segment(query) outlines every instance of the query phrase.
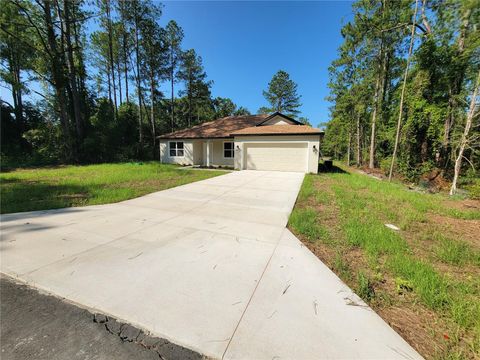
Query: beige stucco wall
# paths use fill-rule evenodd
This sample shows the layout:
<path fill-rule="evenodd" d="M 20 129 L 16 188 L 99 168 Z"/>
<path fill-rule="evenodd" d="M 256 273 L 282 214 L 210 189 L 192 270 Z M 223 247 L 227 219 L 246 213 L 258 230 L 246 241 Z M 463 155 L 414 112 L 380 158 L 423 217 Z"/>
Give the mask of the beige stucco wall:
<path fill-rule="evenodd" d="M 261 125 L 286 125 L 293 124 L 293 122 L 289 121 L 289 120 L 277 115 L 263 124 Z"/>
<path fill-rule="evenodd" d="M 184 144 L 184 157 L 170 157 L 169 155 L 168 146 L 169 140 L 161 140 L 159 144 L 160 148 L 160 161 L 163 163 L 168 163 L 184 165 L 192 165 L 194 160 L 194 150 L 193 141 L 189 140 L 183 140 Z M 173 141 L 175 140 L 170 140 Z"/>
<path fill-rule="evenodd" d="M 233 167 L 234 165 L 234 158 L 224 158 L 223 144 L 226 140 L 227 141 L 233 142 L 233 139 L 227 139 L 223 140 L 215 140 L 211 142 L 211 148 L 212 152 L 211 153 L 212 157 L 211 158 L 211 162 L 213 165 L 228 166 Z"/>
<path fill-rule="evenodd" d="M 257 143 L 273 143 L 281 145 L 283 143 L 307 143 L 307 167 L 306 172 L 311 173 L 318 173 L 318 165 L 319 155 L 320 139 L 320 135 L 310 135 L 280 136 L 274 135 L 276 136 L 239 136 L 235 137 L 235 158 L 234 167 L 239 170 L 245 169 L 245 150 L 248 144 Z M 313 149 L 315 145 L 316 150 Z"/>
<path fill-rule="evenodd" d="M 207 140 L 183 140 L 184 144 L 184 157 L 169 157 L 168 143 L 175 140 L 160 140 L 160 148 L 161 162 L 166 163 L 170 163 L 184 165 L 207 165 L 207 152 Z M 234 158 L 224 158 L 223 145 L 224 141 L 233 141 L 233 139 L 221 139 L 217 140 L 209 140 L 210 152 L 210 165 L 217 166 L 227 166 L 234 167 Z"/>

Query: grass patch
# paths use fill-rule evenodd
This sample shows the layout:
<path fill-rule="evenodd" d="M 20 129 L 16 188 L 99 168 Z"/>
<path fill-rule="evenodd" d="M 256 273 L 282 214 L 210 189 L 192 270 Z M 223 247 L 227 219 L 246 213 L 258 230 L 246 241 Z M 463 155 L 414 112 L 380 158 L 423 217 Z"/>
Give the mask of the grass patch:
<path fill-rule="evenodd" d="M 366 274 L 365 272 L 361 271 L 358 273 L 357 280 L 357 286 L 356 291 L 357 295 L 361 297 L 363 300 L 367 302 L 371 300 L 375 297 L 375 293 L 374 288 L 370 279 Z"/>
<path fill-rule="evenodd" d="M 409 190 L 403 184 L 380 181 L 355 172 L 341 171 L 306 176 L 296 206 L 290 217 L 289 228 L 301 238 L 315 244 L 311 249 L 366 301 L 376 309 L 393 309 L 380 313 L 385 314 L 399 314 L 397 309 L 408 308 L 412 317 L 409 321 L 418 324 L 413 332 L 407 321 L 401 323 L 405 331 L 400 331 L 413 346 L 420 344 L 417 348 L 425 357 L 446 358 L 450 354 L 460 354 L 465 358 L 471 357 L 480 349 L 480 253 L 479 244 L 472 240 L 472 229 L 479 223 L 480 215 L 478 204 L 459 198 L 450 198 L 441 194 L 427 194 Z M 398 226 L 401 230 L 395 231 L 386 227 L 387 222 Z M 332 227 L 332 215 L 337 225 L 334 231 L 329 231 Z M 391 320 L 397 327 L 398 317 Z M 446 343 L 445 333 L 450 334 Z"/>
<path fill-rule="evenodd" d="M 461 266 L 467 263 L 472 263 L 480 267 L 480 252 L 474 250 L 468 243 L 461 241 L 451 239 L 441 234 L 437 234 L 435 238 L 439 239 L 439 243 L 435 249 L 435 253 L 438 259 L 446 263 L 454 265 Z"/>
<path fill-rule="evenodd" d="M 175 165 L 163 164 L 156 162 L 149 162 L 145 163 L 126 163 L 79 166 L 65 166 L 48 168 L 18 169 L 0 174 L 0 188 L 1 196 L 0 213 L 8 213 L 100 204 L 112 203 L 144 195 L 153 192 L 205 179 L 226 173 L 218 171 L 184 170 Z"/>
<path fill-rule="evenodd" d="M 295 209 L 293 210 L 289 220 L 289 224 L 291 228 L 307 237 L 308 240 L 312 242 L 319 240 L 323 242 L 328 242 L 329 238 L 329 233 L 323 225 L 317 221 L 317 211 L 312 208 L 303 208 L 299 209 Z"/>

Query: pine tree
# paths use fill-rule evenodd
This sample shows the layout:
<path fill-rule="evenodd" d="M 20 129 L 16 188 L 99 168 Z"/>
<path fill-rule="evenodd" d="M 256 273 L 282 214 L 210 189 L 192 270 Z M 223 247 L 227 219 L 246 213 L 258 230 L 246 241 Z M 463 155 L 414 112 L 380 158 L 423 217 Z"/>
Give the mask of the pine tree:
<path fill-rule="evenodd" d="M 280 69 L 272 78 L 268 85 L 268 89 L 262 93 L 270 105 L 269 112 L 279 111 L 291 116 L 298 115 L 300 111 L 297 109 L 301 106 L 300 97 L 297 93 L 297 85 L 290 77 L 288 73 Z"/>
<path fill-rule="evenodd" d="M 201 57 L 197 55 L 194 49 L 191 49 L 183 53 L 181 64 L 177 74 L 178 79 L 184 82 L 185 90 L 180 92 L 180 96 L 186 96 L 188 101 L 188 107 L 186 115 L 188 126 L 191 126 L 194 120 L 194 116 L 197 104 L 210 98 L 210 89 L 212 82 L 210 81 L 206 81 L 207 76 L 204 70 Z"/>
<path fill-rule="evenodd" d="M 182 59 L 181 43 L 183 39 L 184 35 L 182 28 L 173 20 L 170 20 L 165 29 L 165 41 L 167 48 L 168 57 L 167 58 L 167 77 L 170 83 L 171 93 L 170 111 L 171 119 L 171 130 L 173 131 L 175 128 L 175 98 L 174 85 L 176 81 L 178 67 Z"/>

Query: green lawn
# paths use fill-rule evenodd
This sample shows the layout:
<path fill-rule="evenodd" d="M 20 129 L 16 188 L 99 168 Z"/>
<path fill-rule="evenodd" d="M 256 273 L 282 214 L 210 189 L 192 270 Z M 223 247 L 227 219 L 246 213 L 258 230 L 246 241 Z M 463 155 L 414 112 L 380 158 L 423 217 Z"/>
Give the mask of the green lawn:
<path fill-rule="evenodd" d="M 0 174 L 1 205 L 0 207 L 1 213 L 7 213 L 99 204 L 112 203 L 140 196 L 149 193 L 224 174 L 222 171 L 192 170 L 185 170 L 173 165 L 161 164 L 157 162 L 149 162 L 147 163 L 128 163 L 54 167 L 50 168 L 18 169 Z"/>
<path fill-rule="evenodd" d="M 379 180 L 338 167 L 337 172 L 306 176 L 296 205 L 289 221 L 289 228 L 321 259 L 330 267 L 426 358 L 450 359 L 475 358 L 480 350 L 480 201 L 451 199 L 444 195 L 425 194 L 409 190 L 403 185 Z M 401 231 L 392 230 L 386 227 L 386 223 L 397 225 Z"/>

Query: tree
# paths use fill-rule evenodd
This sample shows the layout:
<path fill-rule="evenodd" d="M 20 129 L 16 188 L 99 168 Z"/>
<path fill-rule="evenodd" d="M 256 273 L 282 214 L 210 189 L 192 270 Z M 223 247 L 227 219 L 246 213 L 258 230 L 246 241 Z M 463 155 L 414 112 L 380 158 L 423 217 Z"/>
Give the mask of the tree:
<path fill-rule="evenodd" d="M 220 118 L 230 116 L 234 114 L 237 108 L 236 104 L 230 99 L 228 98 L 216 97 L 212 102 L 214 107 L 215 113 L 215 118 Z"/>
<path fill-rule="evenodd" d="M 174 131 L 175 125 L 175 99 L 174 86 L 176 78 L 177 78 L 176 74 L 180 61 L 181 63 L 182 57 L 181 42 L 182 42 L 184 35 L 182 28 L 173 20 L 170 20 L 165 29 L 165 41 L 167 48 L 168 55 L 167 62 L 167 77 L 170 83 L 171 91 L 171 101 L 170 105 L 171 125 L 171 131 Z"/>
<path fill-rule="evenodd" d="M 34 59 L 31 48 L 27 44 L 28 37 L 33 36 L 31 29 L 26 23 L 25 15 L 20 12 L 17 6 L 9 2 L 2 0 L 0 4 L 2 11 L 0 15 L 0 22 L 2 25 L 2 31 L 0 31 L 0 60 L 6 70 L 0 70 L 0 77 L 5 83 L 10 84 L 16 123 L 22 128 L 24 123 L 23 110 L 23 94 L 27 91 L 26 82 L 22 80 L 22 75 L 31 68 L 31 63 Z"/>
<path fill-rule="evenodd" d="M 454 175 L 450 191 L 450 195 L 454 195 L 457 190 L 457 183 L 460 173 L 463 158 L 465 149 L 469 141 L 469 135 L 472 124 L 475 117 L 478 116 L 478 106 L 477 99 L 480 83 L 480 72 L 479 70 L 477 77 L 474 87 L 473 93 L 471 97 L 470 105 L 463 134 L 461 138 L 457 157 L 455 163 L 454 171 Z"/>
<path fill-rule="evenodd" d="M 416 20 L 418 7 L 418 0 L 416 0 L 415 4 L 415 8 L 412 19 L 410 44 L 404 73 L 401 93 L 398 118 L 396 131 L 395 142 L 390 168 L 388 179 L 391 181 L 393 173 L 393 168 L 395 163 L 395 159 L 398 147 L 400 136 L 401 126 L 403 114 L 403 107 L 405 91 L 410 62 L 412 52 L 414 43 L 415 29 Z"/>
<path fill-rule="evenodd" d="M 138 111 L 139 155 L 142 151 L 143 147 L 143 117 L 142 110 L 143 96 L 141 80 L 141 74 L 140 70 L 142 61 L 141 56 L 141 51 L 140 24 L 144 16 L 148 11 L 148 4 L 139 0 L 131 0 L 123 3 L 123 9 L 126 16 L 125 20 L 131 30 L 133 41 L 133 47 L 135 56 L 134 61 L 130 61 L 135 65 L 134 70 L 134 77 L 137 91 Z"/>
<path fill-rule="evenodd" d="M 298 108 L 301 106 L 300 102 L 300 97 L 297 93 L 297 85 L 290 77 L 288 73 L 280 69 L 272 78 L 268 85 L 268 90 L 263 91 L 263 95 L 270 104 L 270 112 L 279 111 L 291 116 L 296 116 L 299 112 Z"/>
<path fill-rule="evenodd" d="M 129 60 L 131 53 L 131 32 L 129 26 L 128 20 L 129 18 L 127 0 L 118 0 L 116 3 L 116 7 L 120 17 L 120 21 L 118 24 L 118 28 L 117 32 L 121 40 L 121 44 L 119 52 L 119 60 L 122 64 L 124 74 L 125 88 L 125 100 L 128 104 L 129 100 Z M 119 86 L 121 90 L 121 83 Z M 120 73 L 119 76 L 120 79 Z"/>
<path fill-rule="evenodd" d="M 311 126 L 311 124 L 308 118 L 306 117 L 300 117 L 299 116 L 298 121 L 305 125 Z"/>
<path fill-rule="evenodd" d="M 238 116 L 251 115 L 250 111 L 246 108 L 242 106 L 240 106 L 234 111 L 233 115 Z"/>
<path fill-rule="evenodd" d="M 191 49 L 183 53 L 181 64 L 177 74 L 177 78 L 184 82 L 185 90 L 180 93 L 181 96 L 185 95 L 188 100 L 188 107 L 186 116 L 188 127 L 193 123 L 194 115 L 196 109 L 197 103 L 205 101 L 206 99 L 210 99 L 210 89 L 212 82 L 210 81 L 205 81 L 207 76 L 204 70 L 201 57 L 197 55 L 194 49 Z"/>
<path fill-rule="evenodd" d="M 145 75 L 143 76 L 148 80 L 150 91 L 150 121 L 152 137 L 152 146 L 154 157 L 157 153 L 156 144 L 155 115 L 155 104 L 160 93 L 157 88 L 164 71 L 166 60 L 166 48 L 163 41 L 162 30 L 156 21 L 156 19 L 159 15 L 159 11 L 149 14 L 149 17 L 144 17 L 140 25 L 140 30 L 142 37 L 142 54 L 143 64 L 142 68 Z"/>

